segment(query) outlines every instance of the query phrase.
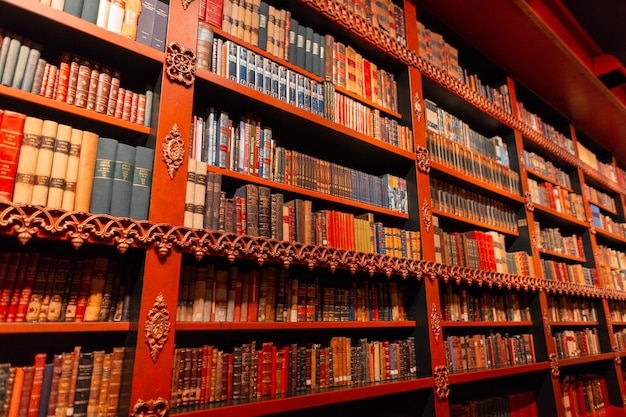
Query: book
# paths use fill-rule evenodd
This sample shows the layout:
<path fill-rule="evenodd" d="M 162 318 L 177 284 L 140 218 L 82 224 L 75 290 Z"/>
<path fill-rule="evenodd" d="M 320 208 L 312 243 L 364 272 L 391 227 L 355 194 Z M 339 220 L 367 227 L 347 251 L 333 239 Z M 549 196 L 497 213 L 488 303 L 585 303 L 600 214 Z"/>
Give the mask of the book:
<path fill-rule="evenodd" d="M 132 195 L 134 174 L 135 150 L 134 146 L 118 142 L 113 170 L 110 206 L 107 212 L 113 216 L 122 217 L 128 217 L 130 213 L 130 204 Z"/>
<path fill-rule="evenodd" d="M 92 371 L 94 366 L 94 352 L 80 352 L 79 356 L 76 380 L 75 385 L 75 390 L 72 415 L 76 417 L 85 417 L 87 414 L 87 409 L 90 393 L 92 375 Z"/>
<path fill-rule="evenodd" d="M 19 154 L 26 115 L 12 111 L 6 110 L 1 114 L 0 126 L 0 200 L 4 200 L 11 201 L 15 180 L 15 176 L 19 159 Z"/>
<path fill-rule="evenodd" d="M 33 44 L 29 52 L 24 70 L 23 77 L 21 84 L 17 87 L 23 91 L 30 92 L 33 87 L 37 73 L 37 69 L 40 61 L 41 53 L 41 44 Z"/>
<path fill-rule="evenodd" d="M 31 49 L 31 42 L 25 40 L 20 46 L 14 70 L 14 75 L 12 81 L 8 85 L 13 88 L 20 89 L 22 84 L 25 72 L 28 59 Z"/>
<path fill-rule="evenodd" d="M 2 38 L 2 42 L 0 44 L 0 82 L 1 82 L 8 53 L 9 46 L 11 40 L 14 35 L 10 32 L 5 32 Z"/>
<path fill-rule="evenodd" d="M 117 34 L 121 34 L 122 27 L 124 19 L 125 0 L 111 0 L 109 8 L 108 18 L 107 20 L 106 29 Z"/>
<path fill-rule="evenodd" d="M 28 417 L 46 417 L 51 394 L 53 372 L 54 366 L 54 362 L 44 364 L 44 368 L 41 387 L 38 399 L 35 392 L 33 394 L 32 401 L 38 402 L 38 408 L 35 414 L 32 412 L 33 408 L 29 408 L 29 412 Z M 45 363 L 45 355 L 44 357 L 44 361 Z M 33 389 L 35 390 L 35 384 Z"/>
<path fill-rule="evenodd" d="M 112 351 L 110 381 L 109 379 L 107 396 L 106 417 L 112 417 L 118 415 L 118 407 L 124 361 L 125 351 L 125 347 L 115 347 Z"/>
<path fill-rule="evenodd" d="M 52 208 L 61 208 L 65 186 L 66 171 L 67 169 L 73 131 L 71 126 L 62 124 L 58 126 L 51 164 L 46 205 Z"/>
<path fill-rule="evenodd" d="M 139 16 L 136 40 L 144 45 L 151 46 L 153 35 L 153 30 L 156 11 L 156 0 L 142 0 L 141 5 L 141 12 Z"/>
<path fill-rule="evenodd" d="M 81 149 L 84 132 L 78 129 L 72 128 L 64 179 L 63 184 L 64 186 L 61 199 L 61 208 L 70 211 L 74 209 L 74 205 L 80 160 Z"/>
<path fill-rule="evenodd" d="M 35 177 L 30 204 L 45 206 L 47 202 L 48 189 L 56 139 L 59 126 L 57 122 L 50 120 L 44 120 L 42 130 L 40 143 L 35 170 Z"/>
<path fill-rule="evenodd" d="M 111 202 L 113 187 L 113 181 L 115 173 L 116 157 L 118 144 L 117 140 L 110 138 L 99 138 L 97 148 L 92 188 L 95 192 L 92 195 L 88 212 L 97 213 L 109 214 L 111 206 Z"/>
<path fill-rule="evenodd" d="M 3 69 L 2 76 L 0 80 L 0 84 L 11 86 L 12 84 L 18 59 L 22 45 L 23 40 L 19 35 L 15 35 L 9 40 L 6 54 L 6 58 Z"/>
<path fill-rule="evenodd" d="M 151 46 L 156 49 L 161 51 L 165 51 L 165 43 L 167 28 L 168 17 L 169 9 L 169 5 L 159 0 L 157 0 L 155 10 L 155 15 L 153 27 L 153 34 Z"/>
<path fill-rule="evenodd" d="M 126 0 L 124 7 L 124 12 L 120 34 L 132 40 L 136 40 L 137 36 L 139 18 L 142 11 L 142 0 Z"/>
<path fill-rule="evenodd" d="M 65 0 L 63 7 L 63 11 L 78 17 L 81 17 L 84 4 L 84 0 Z"/>
<path fill-rule="evenodd" d="M 87 131 L 83 131 L 78 167 L 78 172 L 76 178 L 76 188 L 74 194 L 74 210 L 85 212 L 89 211 L 97 158 L 97 154 L 99 139 L 98 135 L 92 132 Z"/>
<path fill-rule="evenodd" d="M 34 183 L 35 171 L 40 143 L 40 138 L 44 120 L 30 116 L 25 118 L 19 158 L 16 170 L 14 190 L 13 191 L 13 201 L 17 203 L 30 204 L 32 196 L 32 191 Z"/>
<path fill-rule="evenodd" d="M 100 1 L 98 0 L 84 0 L 83 6 L 82 8 L 80 17 L 84 20 L 88 21 L 91 23 L 96 24 L 98 16 L 98 12 Z"/>
<path fill-rule="evenodd" d="M 134 170 L 129 215 L 130 218 L 141 220 L 148 219 L 148 214 L 150 203 L 151 188 L 154 157 L 154 149 L 138 146 L 135 153 Z"/>

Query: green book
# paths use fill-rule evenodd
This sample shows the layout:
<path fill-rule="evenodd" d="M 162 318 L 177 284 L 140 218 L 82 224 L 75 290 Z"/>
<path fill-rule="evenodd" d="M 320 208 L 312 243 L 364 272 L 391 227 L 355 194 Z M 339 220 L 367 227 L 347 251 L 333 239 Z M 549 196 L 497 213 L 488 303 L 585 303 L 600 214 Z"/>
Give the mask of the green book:
<path fill-rule="evenodd" d="M 15 88 L 19 88 L 23 91 L 30 92 L 32 88 L 41 54 L 40 50 L 42 45 L 33 45 L 29 52 L 23 77 L 21 84 Z"/>
<path fill-rule="evenodd" d="M 113 177 L 112 193 L 109 213 L 114 216 L 121 217 L 128 217 L 130 212 L 130 204 L 133 185 L 134 169 L 136 149 L 130 145 L 119 143 L 117 147 Z"/>
<path fill-rule="evenodd" d="M 84 0 L 84 3 L 82 7 L 82 11 L 80 17 L 83 19 L 95 24 L 97 20 L 98 11 L 99 5 L 99 0 Z"/>
<path fill-rule="evenodd" d="M 2 74 L 1 84 L 11 86 L 14 75 L 20 49 L 22 45 L 22 40 L 20 36 L 15 36 L 9 41 L 4 68 Z"/>
<path fill-rule="evenodd" d="M 63 8 L 63 11 L 71 14 L 78 17 L 81 17 L 84 3 L 84 0 L 65 0 Z"/>
<path fill-rule="evenodd" d="M 130 205 L 130 213 L 129 217 L 139 220 L 143 220 L 148 219 L 148 214 L 150 202 L 152 177 L 154 157 L 154 150 L 146 147 L 139 146 L 136 148 L 135 161 L 135 167 L 132 184 L 132 191 Z"/>
<path fill-rule="evenodd" d="M 0 45 L 0 82 L 2 78 L 8 52 L 9 47 L 13 34 L 9 32 L 5 32 Z"/>
<path fill-rule="evenodd" d="M 21 87 L 25 72 L 27 63 L 31 48 L 30 47 L 30 42 L 24 41 L 20 47 L 15 66 L 13 77 L 10 85 L 13 88 L 19 89 Z"/>
<path fill-rule="evenodd" d="M 95 166 L 90 207 L 90 213 L 109 214 L 111 203 L 113 184 L 113 179 L 118 141 L 110 138 L 100 138 L 98 142 L 98 146 L 96 154 L 96 162 Z"/>

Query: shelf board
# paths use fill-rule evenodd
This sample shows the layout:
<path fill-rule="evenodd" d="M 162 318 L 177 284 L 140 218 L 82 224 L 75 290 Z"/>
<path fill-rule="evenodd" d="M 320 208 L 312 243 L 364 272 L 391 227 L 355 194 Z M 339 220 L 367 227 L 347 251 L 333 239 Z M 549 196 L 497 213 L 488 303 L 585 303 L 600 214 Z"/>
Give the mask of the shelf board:
<path fill-rule="evenodd" d="M 536 363 L 490 369 L 486 369 L 463 372 L 450 373 L 448 379 L 450 384 L 456 384 L 469 382 L 512 375 L 522 374 L 549 369 L 550 365 L 548 362 L 540 362 Z"/>
<path fill-rule="evenodd" d="M 624 243 L 626 243 L 626 237 L 616 234 L 600 228 L 596 227 L 596 236 L 601 236 L 604 238 L 611 240 L 615 242 Z"/>
<path fill-rule="evenodd" d="M 515 327 L 529 327 L 533 325 L 532 321 L 504 321 L 500 322 L 488 321 L 469 321 L 465 322 L 461 321 L 442 321 L 442 327 L 450 328 L 481 327 L 500 327 L 504 328 Z"/>
<path fill-rule="evenodd" d="M 76 33 L 77 36 L 84 36 L 84 35 L 104 41 L 114 47 L 123 48 L 135 54 L 143 56 L 149 59 L 160 63 L 164 62 L 165 53 L 97 26 L 90 22 L 81 18 L 45 5 L 37 1 L 31 0 L 3 0 L 2 2 L 20 9 L 19 13 L 34 15 L 54 23 L 66 29 L 69 28 Z"/>
<path fill-rule="evenodd" d="M 548 182 L 558 187 L 571 193 L 574 191 L 571 188 L 559 183 L 555 181 L 551 178 L 535 170 L 531 169 L 527 167 L 526 169 L 527 173 L 543 181 Z"/>
<path fill-rule="evenodd" d="M 587 327 L 598 326 L 600 322 L 596 321 L 550 321 L 550 326 L 555 327 Z"/>
<path fill-rule="evenodd" d="M 225 169 L 209 165 L 207 169 L 211 171 L 220 173 L 225 176 L 238 179 L 245 182 L 252 183 L 302 195 L 314 198 L 344 205 L 350 207 L 378 213 L 403 219 L 408 219 L 408 213 L 403 213 L 361 202 L 346 199 L 321 192 L 306 189 L 295 186 L 277 182 Z"/>
<path fill-rule="evenodd" d="M 196 74 L 199 79 L 221 88 L 255 101 L 260 105 L 270 106 L 289 114 L 314 123 L 317 125 L 354 139 L 361 141 L 377 148 L 397 155 L 403 158 L 414 160 L 415 154 L 364 134 L 358 132 L 352 129 L 323 117 L 292 105 L 288 103 L 231 80 L 205 69 L 198 69 Z"/>
<path fill-rule="evenodd" d="M 468 219 L 464 217 L 436 209 L 432 209 L 432 213 L 437 216 L 444 217 L 467 224 L 471 224 L 487 230 L 491 230 L 512 236 L 519 236 L 519 232 L 517 232 L 499 227 Z"/>
<path fill-rule="evenodd" d="M 123 332 L 127 332 L 137 325 L 126 322 L 69 322 L 65 323 L 55 322 L 47 323 L 0 323 L 0 334 L 21 334 L 44 333 L 82 333 Z"/>
<path fill-rule="evenodd" d="M 611 323 L 613 326 L 617 326 L 622 327 L 626 326 L 626 321 L 611 321 Z"/>
<path fill-rule="evenodd" d="M 556 252 L 544 249 L 539 249 L 539 253 L 548 255 L 564 259 L 578 262 L 582 263 L 586 262 L 586 259 L 582 257 L 572 256 L 574 255 L 563 254 L 559 252 Z"/>
<path fill-rule="evenodd" d="M 596 206 L 603 211 L 604 211 L 612 215 L 617 215 L 617 211 L 616 210 L 602 204 L 589 200 L 588 203 Z"/>
<path fill-rule="evenodd" d="M 590 355 L 573 358 L 558 359 L 558 363 L 559 367 L 569 366 L 606 360 L 613 360 L 615 355 L 611 352 L 612 353 L 603 353 L 595 355 Z"/>
<path fill-rule="evenodd" d="M 490 193 L 498 196 L 498 198 L 505 198 L 520 203 L 524 203 L 524 198 L 520 195 L 513 194 L 507 190 L 501 188 L 497 185 L 488 183 L 479 178 L 470 176 L 439 162 L 430 161 L 430 166 L 432 170 L 438 171 L 452 177 L 457 181 L 459 180 L 477 187 Z"/>
<path fill-rule="evenodd" d="M 433 379 L 429 377 L 407 380 L 371 384 L 363 386 L 347 387 L 326 390 L 322 392 L 308 393 L 293 396 L 249 401 L 213 403 L 192 408 L 176 409 L 170 411 L 172 415 L 188 417 L 203 417 L 210 411 L 211 417 L 229 417 L 237 415 L 256 416 L 294 411 L 307 408 L 388 395 L 393 394 L 433 388 Z"/>
<path fill-rule="evenodd" d="M 149 134 L 151 131 L 150 127 L 127 121 L 90 110 L 41 96 L 2 85 L 0 85 L 0 96 L 7 97 L 40 106 L 60 112 L 67 113 L 86 119 L 92 120 L 97 122 L 129 131 L 145 135 Z"/>
<path fill-rule="evenodd" d="M 406 328 L 411 329 L 416 327 L 416 321 L 404 321 L 376 322 L 371 322 L 216 322 L 177 322 L 175 326 L 177 331 L 221 331 L 244 330 L 258 330 L 262 331 L 273 330 L 304 330 L 327 329 L 365 329 L 388 328 Z"/>
<path fill-rule="evenodd" d="M 535 210 L 559 219 L 587 228 L 589 225 L 585 222 L 565 213 L 562 213 L 547 206 L 535 202 L 534 205 Z"/>

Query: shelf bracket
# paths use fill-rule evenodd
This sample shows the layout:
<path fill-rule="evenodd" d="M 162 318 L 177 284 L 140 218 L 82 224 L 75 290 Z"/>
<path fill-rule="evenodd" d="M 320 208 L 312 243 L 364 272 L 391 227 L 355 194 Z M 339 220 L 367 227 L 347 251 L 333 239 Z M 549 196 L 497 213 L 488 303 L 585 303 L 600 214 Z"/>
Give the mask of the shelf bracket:
<path fill-rule="evenodd" d="M 147 400 L 138 399 L 134 406 L 130 417 L 146 417 L 150 416 L 165 417 L 169 417 L 169 402 L 163 398 L 159 397 L 160 398 Z"/>

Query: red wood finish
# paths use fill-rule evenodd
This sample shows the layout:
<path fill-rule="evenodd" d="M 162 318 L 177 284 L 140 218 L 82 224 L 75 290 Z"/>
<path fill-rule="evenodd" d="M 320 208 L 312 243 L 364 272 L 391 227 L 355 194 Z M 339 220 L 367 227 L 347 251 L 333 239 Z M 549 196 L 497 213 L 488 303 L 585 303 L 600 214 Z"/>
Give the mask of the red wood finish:
<path fill-rule="evenodd" d="M 544 249 L 539 249 L 539 252 L 545 254 L 564 259 L 578 262 L 583 263 L 587 260 L 583 257 L 578 257 L 548 250 Z"/>
<path fill-rule="evenodd" d="M 495 378 L 545 370 L 549 368 L 549 363 L 545 362 L 537 362 L 539 363 L 521 365 L 492 369 L 477 370 L 459 373 L 451 373 L 449 376 L 449 380 L 450 384 L 456 384 L 470 382 L 492 378 Z"/>
<path fill-rule="evenodd" d="M 475 226 L 489 230 L 493 230 L 504 234 L 518 237 L 519 233 L 511 230 L 498 227 L 490 225 L 480 222 L 468 219 L 464 217 L 454 214 L 448 213 L 444 211 L 433 209 L 432 212 L 433 214 L 441 217 L 445 217 L 465 223 L 475 225 Z"/>
<path fill-rule="evenodd" d="M 466 322 L 460 321 L 442 321 L 442 327 L 447 328 L 477 328 L 481 327 L 488 328 L 499 328 L 522 327 L 529 327 L 533 325 L 532 321 L 507 321 L 503 322 L 485 321 L 470 321 Z"/>
<path fill-rule="evenodd" d="M 216 331 L 249 330 L 254 331 L 263 330 L 283 330 L 287 331 L 300 330 L 333 329 L 377 329 L 384 328 L 395 329 L 406 328 L 411 329 L 415 327 L 416 321 L 404 321 L 382 322 L 378 322 L 308 322 L 304 323 L 294 322 L 261 322 L 206 322 L 202 323 L 192 322 L 178 322 L 175 326 L 177 331 Z"/>
<path fill-rule="evenodd" d="M 127 322 L 82 322 L 76 323 L 72 322 L 64 323 L 51 322 L 49 323 L 2 323 L 0 326 L 0 335 L 19 334 L 35 334 L 78 333 L 95 333 L 118 332 L 127 332 L 132 329 L 136 329 L 136 324 Z"/>

